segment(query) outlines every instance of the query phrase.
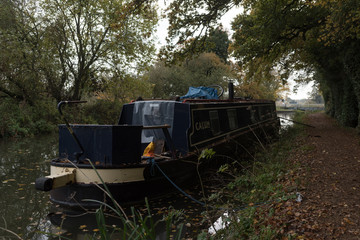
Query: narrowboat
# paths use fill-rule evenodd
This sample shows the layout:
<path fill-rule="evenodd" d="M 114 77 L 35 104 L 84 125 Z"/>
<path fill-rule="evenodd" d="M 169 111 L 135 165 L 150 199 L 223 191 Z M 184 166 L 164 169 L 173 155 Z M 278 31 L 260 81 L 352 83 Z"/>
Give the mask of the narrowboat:
<path fill-rule="evenodd" d="M 181 187 L 196 183 L 198 177 L 197 170 L 199 164 L 206 167 L 211 166 L 211 158 L 206 164 L 199 161 L 199 155 L 203 149 L 212 148 L 217 152 L 234 151 L 231 143 L 235 141 L 247 142 L 250 138 L 270 136 L 278 132 L 279 124 L 274 101 L 266 100 L 258 100 L 234 98 L 231 83 L 229 89 L 229 98 L 225 100 L 219 100 L 216 91 L 214 97 L 199 95 L 185 96 L 181 99 L 171 100 L 147 100 L 139 99 L 123 106 L 117 125 L 69 124 L 64 117 L 66 124 L 59 125 L 59 154 L 57 158 L 52 160 L 50 164 L 50 175 L 36 179 L 36 189 L 44 191 L 50 191 L 50 201 L 63 207 L 78 208 L 99 208 L 100 202 L 111 203 L 109 196 L 104 189 L 105 185 L 112 197 L 120 204 L 144 201 L 145 197 L 152 198 L 176 190 L 176 185 Z M 61 115 L 61 105 L 74 102 L 59 102 L 58 107 Z"/>

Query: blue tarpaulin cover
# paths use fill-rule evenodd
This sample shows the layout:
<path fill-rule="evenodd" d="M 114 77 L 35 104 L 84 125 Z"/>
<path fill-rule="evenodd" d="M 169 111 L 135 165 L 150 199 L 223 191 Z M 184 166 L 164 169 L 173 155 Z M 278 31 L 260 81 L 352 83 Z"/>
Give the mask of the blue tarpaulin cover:
<path fill-rule="evenodd" d="M 188 93 L 184 96 L 181 97 L 181 99 L 191 98 L 208 99 L 218 99 L 218 97 L 217 90 L 213 88 L 209 87 L 205 87 L 201 86 L 202 87 L 189 87 Z"/>

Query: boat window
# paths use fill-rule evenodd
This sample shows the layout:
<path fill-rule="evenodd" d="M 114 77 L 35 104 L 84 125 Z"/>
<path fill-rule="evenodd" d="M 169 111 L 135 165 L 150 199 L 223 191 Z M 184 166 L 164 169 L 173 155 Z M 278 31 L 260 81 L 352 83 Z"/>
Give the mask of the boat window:
<path fill-rule="evenodd" d="M 218 112 L 217 110 L 213 111 L 210 111 L 209 113 L 211 125 L 211 128 L 213 135 L 216 135 L 220 133 L 220 123 L 219 119 Z"/>
<path fill-rule="evenodd" d="M 167 124 L 171 126 L 169 130 L 170 135 L 172 136 L 172 127 L 173 123 L 174 119 L 174 115 L 175 101 L 164 101 L 160 102 L 154 101 L 140 101 L 134 103 L 134 107 L 132 119 L 132 125 L 152 126 L 161 125 Z M 142 131 L 142 143 L 149 143 L 157 139 L 164 139 L 163 133 L 161 129 L 148 129 Z"/>
<path fill-rule="evenodd" d="M 238 124 L 237 115 L 236 109 L 229 109 L 228 108 L 227 113 L 229 124 L 230 131 L 231 130 L 238 128 Z"/>

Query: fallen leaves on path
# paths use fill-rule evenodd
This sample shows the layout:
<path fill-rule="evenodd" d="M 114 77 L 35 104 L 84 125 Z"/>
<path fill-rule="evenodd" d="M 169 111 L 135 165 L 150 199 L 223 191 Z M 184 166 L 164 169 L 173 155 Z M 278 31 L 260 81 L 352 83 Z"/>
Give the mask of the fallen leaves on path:
<path fill-rule="evenodd" d="M 315 113 L 308 116 L 306 123 L 317 127 L 306 129 L 307 136 L 299 140 L 298 145 L 303 147 L 298 147 L 288 159 L 300 167 L 295 170 L 289 172 L 283 183 L 291 188 L 296 187 L 303 197 L 303 201 L 297 203 L 293 200 L 273 206 L 275 212 L 273 216 L 267 220 L 271 225 L 282 226 L 281 230 L 281 234 L 284 238 L 293 237 L 300 239 L 360 239 L 360 230 L 358 226 L 360 225 L 360 193 L 358 189 L 360 188 L 360 144 L 359 137 L 353 129 L 347 129 L 339 127 L 334 120 L 322 113 Z"/>

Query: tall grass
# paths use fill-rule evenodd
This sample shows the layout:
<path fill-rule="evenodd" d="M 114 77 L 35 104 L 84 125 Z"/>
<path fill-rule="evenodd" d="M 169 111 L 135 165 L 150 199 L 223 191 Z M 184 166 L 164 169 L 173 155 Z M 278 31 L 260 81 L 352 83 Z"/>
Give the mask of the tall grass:
<path fill-rule="evenodd" d="M 265 149 L 261 147 L 246 161 L 241 161 L 241 168 L 237 160 L 222 166 L 218 172 L 223 177 L 227 179 L 231 178 L 224 187 L 209 196 L 208 203 L 217 206 L 221 206 L 221 208 L 210 210 L 205 215 L 211 223 L 221 215 L 222 226 L 212 235 L 208 234 L 206 229 L 197 239 L 278 239 L 282 237 L 281 232 L 282 225 L 275 224 L 269 220 L 274 214 L 277 204 L 287 201 L 294 201 L 296 194 L 296 186 L 290 184 L 286 184 L 286 177 L 289 171 L 296 169 L 295 165 L 287 160 L 289 154 L 295 146 L 297 138 L 303 133 L 304 126 L 295 124 L 293 126 L 283 130 L 278 141 L 267 145 Z M 294 118 L 297 122 L 302 122 L 305 114 L 297 113 Z"/>
<path fill-rule="evenodd" d="M 170 239 L 170 235 L 172 240 L 181 239 L 182 235 L 183 228 L 183 224 L 178 224 L 175 235 L 172 235 L 173 230 L 173 226 L 178 223 L 178 220 L 181 219 L 182 213 L 181 211 L 172 210 L 166 215 L 164 215 L 162 219 L 155 221 L 147 201 L 146 200 L 147 214 L 142 214 L 133 207 L 131 209 L 131 217 L 130 219 L 124 216 L 122 212 L 115 211 L 111 213 L 116 216 L 120 219 L 121 223 L 120 227 L 107 225 L 106 218 L 104 213 L 103 206 L 96 210 L 96 218 L 99 231 L 94 234 L 93 238 L 97 239 L 110 240 L 108 239 L 140 240 L 144 239 L 149 240 L 153 240 L 157 239 L 157 228 L 161 225 L 165 225 L 166 239 Z"/>
<path fill-rule="evenodd" d="M 120 235 L 123 240 L 139 240 L 143 239 L 150 240 L 155 240 L 157 236 L 156 228 L 161 224 L 164 224 L 167 238 L 170 239 L 170 234 L 172 239 L 176 240 L 182 238 L 183 225 L 180 221 L 184 212 L 173 209 L 169 209 L 169 211 L 162 219 L 155 221 L 146 198 L 145 201 L 147 210 L 146 214 L 142 214 L 133 207 L 131 207 L 131 214 L 132 218 L 129 218 L 121 206 L 112 195 L 106 184 L 101 177 L 99 173 L 91 161 L 88 161 L 97 175 L 101 182 L 101 185 L 93 183 L 99 188 L 110 198 L 112 204 L 110 204 L 96 200 L 90 199 L 85 199 L 82 201 L 88 201 L 98 203 L 100 207 L 95 212 L 96 219 L 99 231 L 92 237 L 97 240 L 99 238 L 104 240 L 113 239 L 113 235 L 116 235 L 116 240 Z M 120 220 L 121 227 L 111 226 L 107 225 L 104 212 L 104 208 L 111 210 L 106 214 L 110 214 Z M 173 226 L 176 226 L 175 235 L 172 235 L 173 231 Z"/>

